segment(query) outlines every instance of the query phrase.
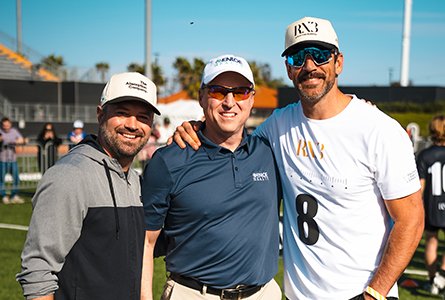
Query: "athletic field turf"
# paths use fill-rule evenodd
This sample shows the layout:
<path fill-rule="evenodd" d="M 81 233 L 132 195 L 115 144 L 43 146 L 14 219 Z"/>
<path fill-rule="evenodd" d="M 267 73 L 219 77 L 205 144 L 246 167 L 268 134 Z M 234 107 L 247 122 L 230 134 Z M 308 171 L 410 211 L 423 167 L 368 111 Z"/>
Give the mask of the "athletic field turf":
<path fill-rule="evenodd" d="M 20 255 L 26 235 L 26 227 L 28 225 L 31 214 L 31 208 L 30 197 L 25 197 L 27 201 L 21 205 L 8 205 L 0 204 L 0 300 L 8 300 L 23 299 L 20 286 L 15 280 L 15 275 L 20 269 Z M 427 293 L 423 288 L 427 281 L 423 261 L 424 246 L 422 241 L 416 252 L 416 253 L 408 268 L 407 272 L 400 278 L 399 282 L 400 300 L 440 299 L 444 299 L 443 296 L 434 296 Z M 162 258 L 156 260 L 155 267 L 154 289 L 155 295 L 154 299 L 159 299 L 163 284 L 165 280 L 165 270 Z M 282 287 L 282 263 L 280 260 L 280 267 L 279 272 L 275 278 Z M 445 244 L 442 242 L 440 246 L 440 251 L 445 252 Z M 20 226 L 8 226 L 11 224 Z M 402 284 L 409 287 L 401 287 Z"/>

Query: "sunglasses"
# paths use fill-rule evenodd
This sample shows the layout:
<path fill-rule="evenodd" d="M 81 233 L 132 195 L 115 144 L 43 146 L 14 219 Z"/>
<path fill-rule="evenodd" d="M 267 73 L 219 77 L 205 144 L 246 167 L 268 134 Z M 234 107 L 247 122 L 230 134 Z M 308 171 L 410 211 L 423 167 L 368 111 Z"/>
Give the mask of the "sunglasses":
<path fill-rule="evenodd" d="M 228 88 L 223 86 L 217 85 L 205 85 L 201 88 L 207 88 L 208 90 L 208 95 L 209 97 L 214 98 L 218 100 L 224 100 L 228 93 L 232 93 L 233 96 L 236 101 L 240 101 L 245 100 L 249 98 L 251 93 L 254 91 L 253 87 L 240 87 Z"/>
<path fill-rule="evenodd" d="M 304 64 L 306 60 L 307 55 L 309 55 L 317 66 L 319 66 L 328 63 L 332 58 L 332 53 L 337 54 L 336 50 L 324 50 L 314 47 L 309 47 L 300 50 L 294 54 L 287 56 L 287 63 L 294 67 L 301 68 Z"/>

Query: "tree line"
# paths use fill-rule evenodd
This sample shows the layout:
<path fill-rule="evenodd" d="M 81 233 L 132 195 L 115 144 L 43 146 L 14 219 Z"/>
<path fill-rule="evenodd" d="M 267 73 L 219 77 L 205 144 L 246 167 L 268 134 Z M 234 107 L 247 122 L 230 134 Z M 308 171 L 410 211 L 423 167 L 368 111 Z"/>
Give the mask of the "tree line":
<path fill-rule="evenodd" d="M 178 84 L 182 90 L 186 91 L 189 97 L 193 99 L 197 99 L 200 85 L 202 72 L 206 62 L 200 58 L 194 58 L 191 60 L 180 56 L 175 59 L 173 66 L 177 73 L 173 81 Z M 282 78 L 277 79 L 272 77 L 270 64 L 253 61 L 249 61 L 255 80 L 257 86 L 264 86 L 274 88 L 286 86 Z M 56 74 L 60 74 L 65 64 L 63 57 L 52 54 L 41 60 L 40 66 Z M 159 89 L 166 86 L 167 79 L 157 59 L 151 64 L 152 80 Z M 99 62 L 95 64 L 96 71 L 101 75 L 101 81 L 105 82 L 110 67 L 107 62 Z M 127 67 L 127 71 L 145 74 L 145 65 L 132 62 Z"/>

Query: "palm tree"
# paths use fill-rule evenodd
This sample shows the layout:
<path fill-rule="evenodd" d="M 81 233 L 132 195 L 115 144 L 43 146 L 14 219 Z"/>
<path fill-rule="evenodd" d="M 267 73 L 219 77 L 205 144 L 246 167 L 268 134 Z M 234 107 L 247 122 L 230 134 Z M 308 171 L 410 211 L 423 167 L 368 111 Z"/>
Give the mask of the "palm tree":
<path fill-rule="evenodd" d="M 127 71 L 132 72 L 136 72 L 140 73 L 144 75 L 145 73 L 145 66 L 137 63 L 130 63 L 127 67 Z"/>
<path fill-rule="evenodd" d="M 152 82 L 156 85 L 157 89 L 157 93 L 159 94 L 160 90 L 161 87 L 165 85 L 166 81 L 165 77 L 163 76 L 163 72 L 161 67 L 156 60 L 151 66 L 153 79 L 152 77 Z M 137 72 L 143 74 L 145 74 L 145 65 L 143 65 L 136 63 L 131 63 L 127 66 L 127 70 L 130 72 Z"/>
<path fill-rule="evenodd" d="M 283 86 L 285 86 L 285 84 L 282 78 L 278 79 L 276 79 L 272 78 L 271 69 L 270 65 L 266 63 L 265 64 L 259 63 L 255 61 L 250 61 L 249 64 L 253 73 L 256 85 L 259 86 L 263 85 L 271 88 L 275 88 Z"/>
<path fill-rule="evenodd" d="M 107 81 L 105 79 L 109 69 L 109 64 L 105 62 L 100 62 L 95 65 L 97 72 L 99 72 L 101 76 L 101 81 L 103 82 Z"/>
<path fill-rule="evenodd" d="M 157 87 L 157 93 L 159 94 L 161 87 L 165 86 L 166 82 L 166 78 L 164 77 L 163 72 L 161 67 L 158 63 L 157 58 L 154 63 L 151 65 L 152 75 L 152 80 L 155 84 Z"/>
<path fill-rule="evenodd" d="M 205 64 L 203 60 L 199 58 L 194 58 L 193 64 L 189 62 L 186 58 L 182 57 L 177 57 L 173 65 L 173 67 L 177 70 L 178 74 L 178 80 L 180 85 L 182 89 L 186 91 L 189 96 L 193 99 L 198 99 L 198 93 L 200 86 L 201 78 L 202 74 Z"/>
<path fill-rule="evenodd" d="M 41 66 L 53 73 L 58 75 L 60 78 L 62 74 L 63 75 L 61 71 L 62 67 L 65 65 L 64 60 L 62 56 L 57 56 L 54 54 L 48 55 L 50 56 L 44 57 L 41 61 Z"/>
<path fill-rule="evenodd" d="M 256 85 L 259 86 L 265 85 L 265 81 L 263 78 L 261 70 L 261 65 L 255 61 L 252 61 L 248 62 L 252 71 L 255 82 Z"/>

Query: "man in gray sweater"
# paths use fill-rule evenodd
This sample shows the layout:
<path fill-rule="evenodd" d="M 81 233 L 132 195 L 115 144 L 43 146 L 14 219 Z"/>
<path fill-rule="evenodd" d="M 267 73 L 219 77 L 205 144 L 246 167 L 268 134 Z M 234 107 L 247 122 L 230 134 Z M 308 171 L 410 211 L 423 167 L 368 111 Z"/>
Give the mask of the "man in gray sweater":
<path fill-rule="evenodd" d="M 143 214 L 139 176 L 130 167 L 135 156 L 146 143 L 151 133 L 154 113 L 159 114 L 156 104 L 156 87 L 149 79 L 138 73 L 121 73 L 113 76 L 105 87 L 97 111 L 99 131 L 97 136 L 93 135 L 88 136 L 44 174 L 33 199 L 33 212 L 28 233 L 22 254 L 22 271 L 17 276 L 17 280 L 22 286 L 26 299 L 46 300 L 51 299 L 63 300 L 80 299 L 124 299 L 139 300 L 144 236 Z"/>

